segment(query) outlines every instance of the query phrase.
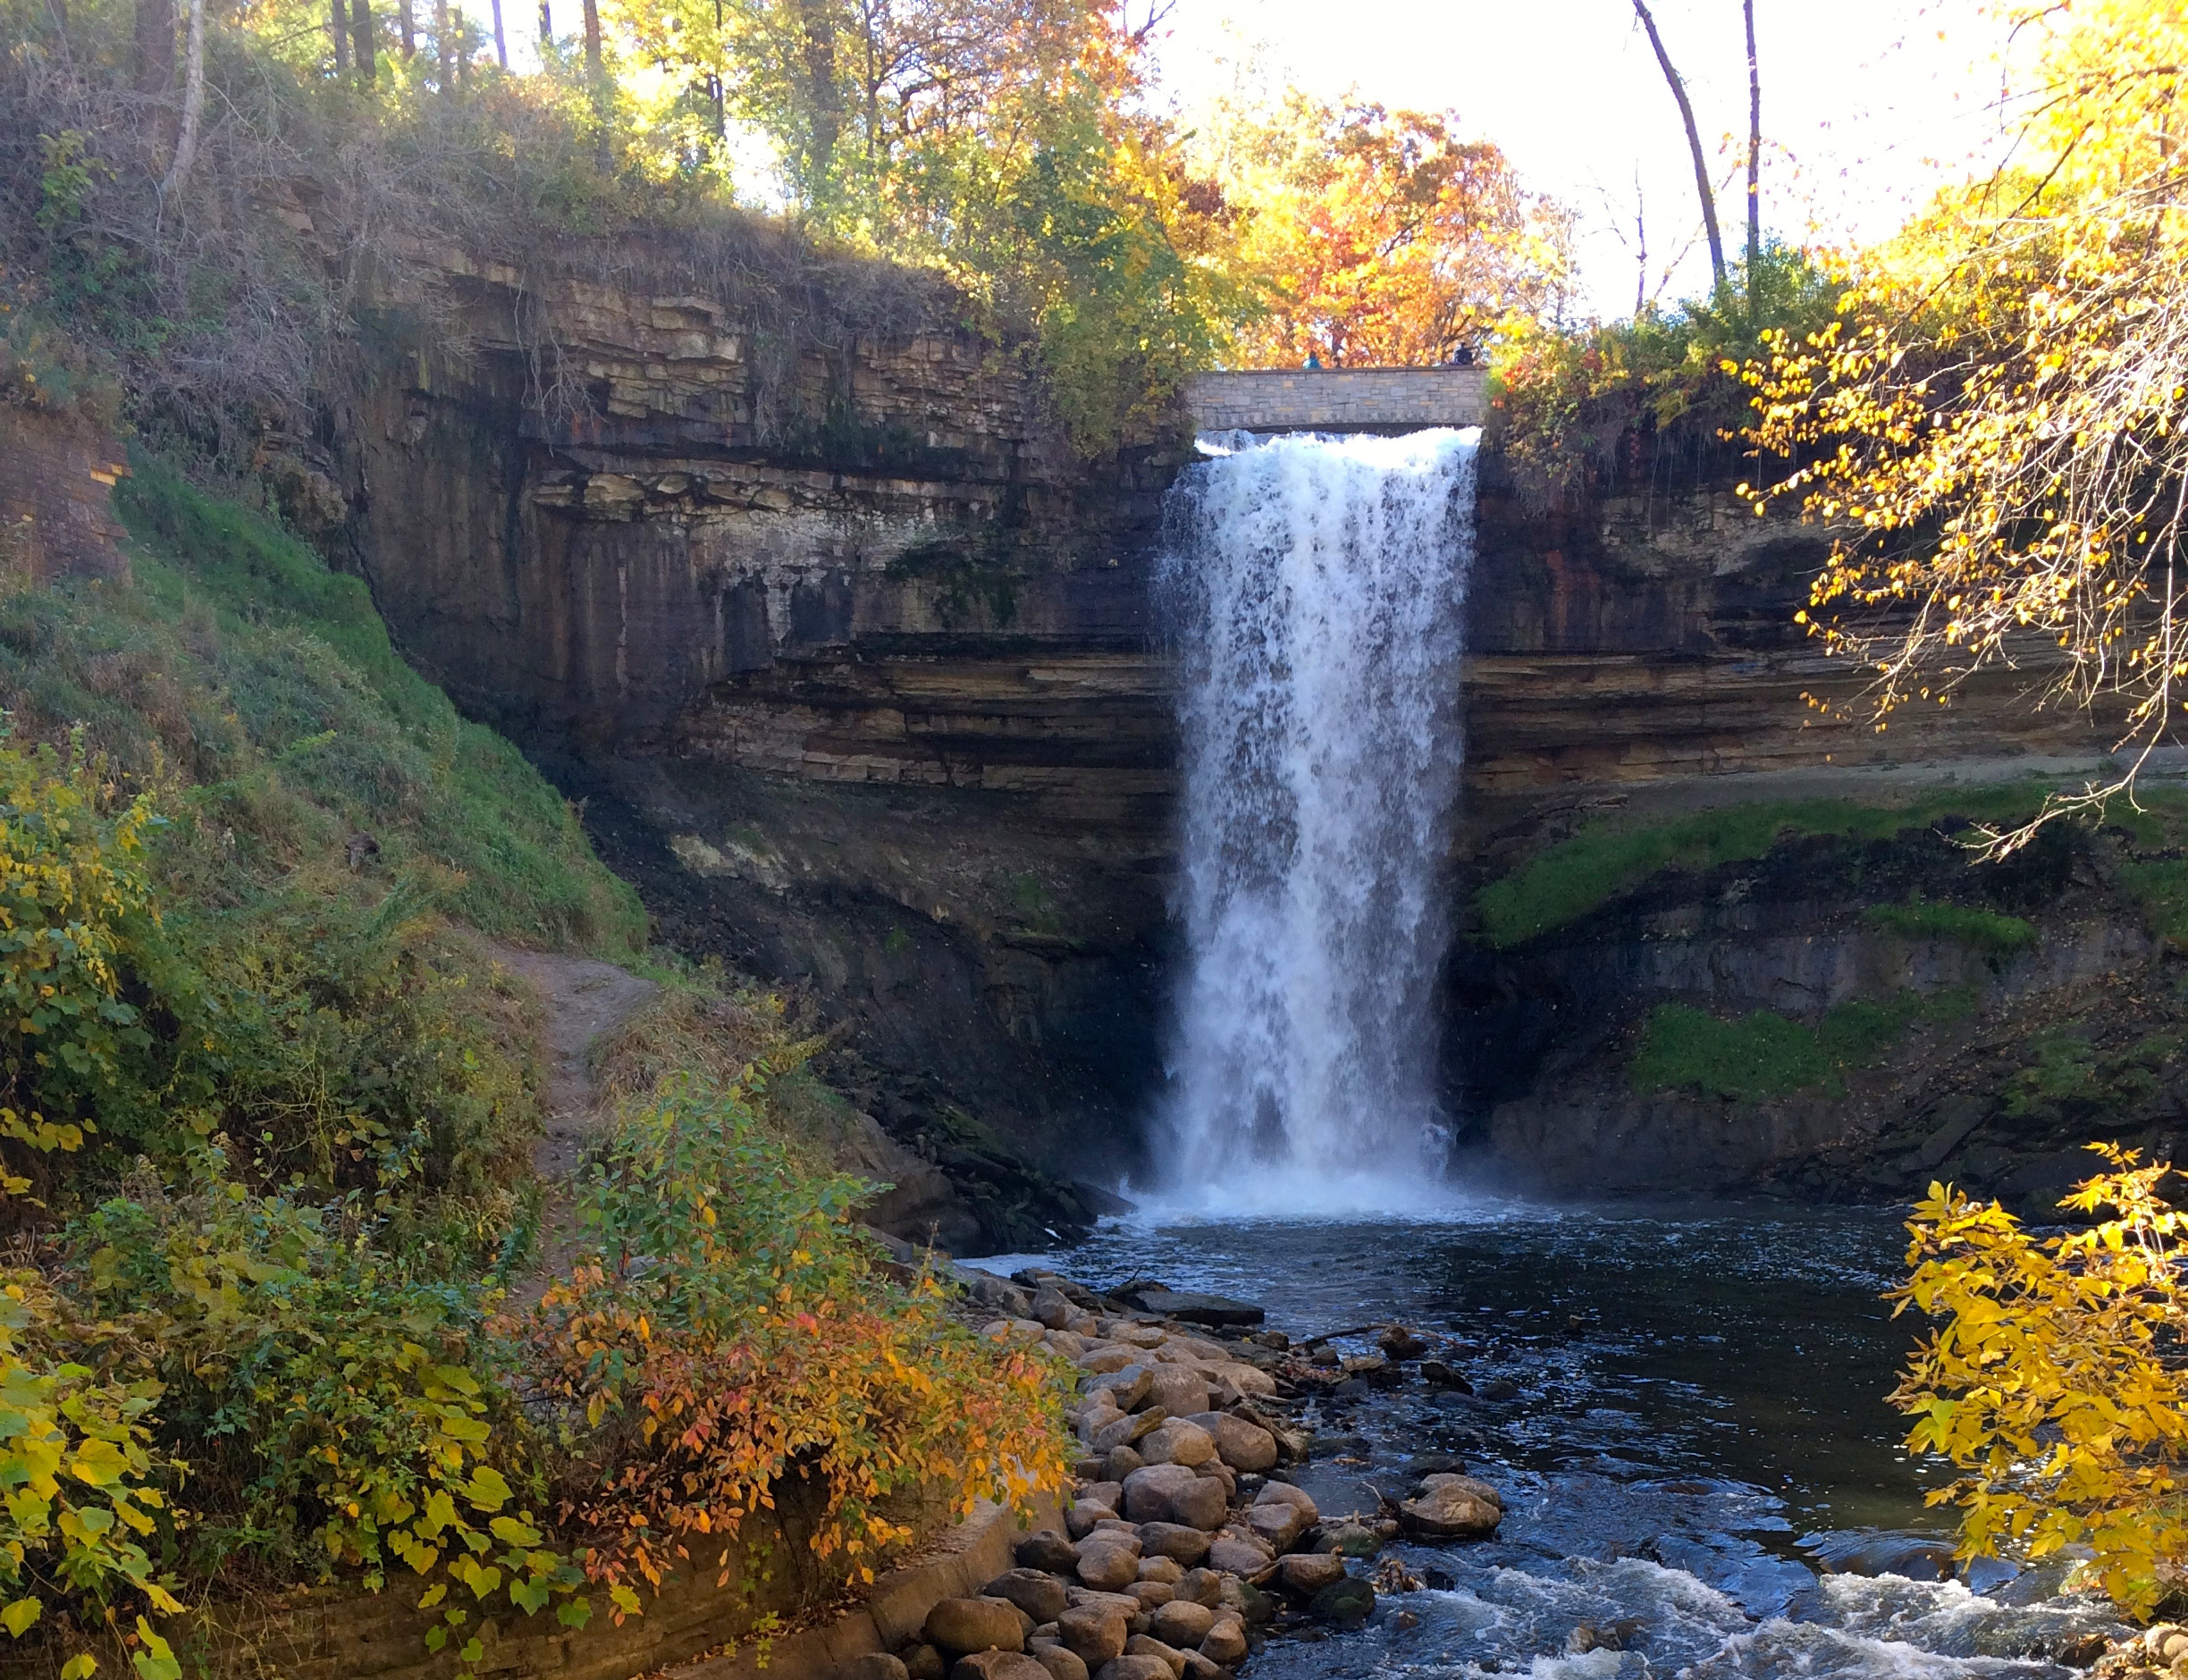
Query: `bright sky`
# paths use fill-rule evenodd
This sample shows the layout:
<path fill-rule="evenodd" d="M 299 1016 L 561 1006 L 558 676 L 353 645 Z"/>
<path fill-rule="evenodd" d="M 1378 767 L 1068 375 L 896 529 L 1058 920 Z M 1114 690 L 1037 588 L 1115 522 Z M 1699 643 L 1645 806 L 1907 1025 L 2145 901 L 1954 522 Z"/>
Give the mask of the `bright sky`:
<path fill-rule="evenodd" d="M 1645 212 L 1652 292 L 1669 257 L 1687 252 L 1661 295 L 1667 300 L 1706 290 L 1708 268 L 1691 165 L 1678 112 L 1628 0 L 1174 0 L 1158 54 L 1166 91 L 1185 110 L 1233 81 L 1232 64 L 1258 47 L 1270 77 L 1333 98 L 1349 90 L 1392 107 L 1456 108 L 1467 133 L 1499 143 L 1532 188 L 1560 198 L 1579 213 L 1583 307 L 1609 317 L 1634 308 L 1636 179 Z M 1889 231 L 1941 177 L 1990 160 L 1997 150 L 1995 29 L 1968 0 L 1755 0 L 1765 145 L 1763 197 L 1765 228 L 1797 239 L 1812 231 L 1870 238 Z M 1744 181 L 1734 181 L 1746 126 L 1746 71 L 1739 0 L 1654 0 L 1651 7 L 1689 94 L 1720 182 L 1720 215 L 1729 259 L 1744 246 Z"/>

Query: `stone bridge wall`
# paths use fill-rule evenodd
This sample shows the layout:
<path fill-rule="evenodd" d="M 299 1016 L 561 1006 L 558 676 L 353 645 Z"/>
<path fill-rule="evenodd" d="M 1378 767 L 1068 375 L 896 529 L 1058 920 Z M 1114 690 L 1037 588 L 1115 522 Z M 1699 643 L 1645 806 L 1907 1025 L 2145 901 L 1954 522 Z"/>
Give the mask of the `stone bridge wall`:
<path fill-rule="evenodd" d="M 1331 430 L 1399 431 L 1482 424 L 1486 414 L 1486 370 L 1477 367 L 1273 370 L 1218 373 L 1199 375 L 1187 383 L 1186 401 L 1197 428 L 1203 432 L 1239 429 L 1253 431 Z"/>

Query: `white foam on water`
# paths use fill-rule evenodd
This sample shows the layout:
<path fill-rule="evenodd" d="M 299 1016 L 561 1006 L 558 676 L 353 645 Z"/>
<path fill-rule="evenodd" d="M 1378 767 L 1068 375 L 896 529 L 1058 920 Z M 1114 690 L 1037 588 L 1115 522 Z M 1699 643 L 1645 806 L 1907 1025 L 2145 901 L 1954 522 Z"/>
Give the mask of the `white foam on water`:
<path fill-rule="evenodd" d="M 1158 1138 L 1161 1215 L 1310 1216 L 1457 1211 L 1441 1176 L 1445 1134 L 1434 1092 L 1433 984 L 1447 936 L 1436 876 L 1460 760 L 1457 715 L 1464 593 L 1472 557 L 1476 432 L 1431 431 L 1397 438 L 1291 436 L 1256 444 L 1241 438 L 1188 472 L 1174 492 L 1163 591 L 1181 655 L 1180 713 L 1185 785 L 1179 904 L 1188 949 Z"/>

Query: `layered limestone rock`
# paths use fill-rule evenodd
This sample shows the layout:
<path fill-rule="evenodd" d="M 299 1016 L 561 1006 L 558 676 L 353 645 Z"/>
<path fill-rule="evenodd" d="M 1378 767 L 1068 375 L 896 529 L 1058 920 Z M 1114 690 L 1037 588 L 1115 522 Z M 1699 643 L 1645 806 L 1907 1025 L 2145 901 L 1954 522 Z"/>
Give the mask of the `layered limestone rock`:
<path fill-rule="evenodd" d="M 1191 454 L 1180 434 L 1081 461 L 1047 409 L 1029 358 L 960 327 L 946 296 L 913 290 L 865 326 L 840 316 L 800 326 L 780 294 L 533 278 L 445 256 L 461 318 L 395 336 L 334 428 L 349 517 L 341 537 L 403 648 L 470 711 L 512 733 L 579 799 L 612 861 L 636 879 L 669 939 L 814 989 L 866 1063 L 866 1102 L 896 1136 L 973 1167 L 1001 1140 L 1057 1164 L 1113 1173 L 1129 1163 L 1161 1062 L 1175 751 L 1155 567 L 1163 493 Z M 1790 621 L 1824 546 L 1816 533 L 1760 520 L 1704 475 L 1686 483 L 1643 451 L 1604 495 L 1547 509 L 1533 507 L 1486 451 L 1463 683 L 1468 777 L 1453 861 L 1602 801 L 1771 772 L 2090 752 L 2097 742 L 2070 717 L 2030 715 L 2004 684 L 1882 736 L 1803 703 L 1847 685 Z M 1453 1094 L 1477 1121 L 1514 1095 L 1497 1077 L 1457 1079 Z M 1491 991 L 1534 982 L 1461 957 L 1460 981 Z"/>

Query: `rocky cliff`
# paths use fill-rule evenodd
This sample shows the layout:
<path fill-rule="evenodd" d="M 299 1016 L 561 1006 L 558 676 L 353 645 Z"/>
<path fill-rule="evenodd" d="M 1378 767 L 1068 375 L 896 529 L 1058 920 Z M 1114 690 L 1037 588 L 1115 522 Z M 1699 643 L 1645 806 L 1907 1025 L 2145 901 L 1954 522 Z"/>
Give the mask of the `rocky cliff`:
<path fill-rule="evenodd" d="M 974 1168 L 998 1139 L 1061 1168 L 1112 1174 L 1134 1160 L 1138 1121 L 1160 1076 L 1174 752 L 1166 660 L 1151 588 L 1163 493 L 1189 455 L 1174 434 L 1088 463 L 1072 454 L 1022 356 L 957 325 L 944 298 L 901 303 L 883 320 L 800 333 L 758 290 L 676 292 L 568 274 L 544 281 L 446 258 L 460 314 L 431 333 L 391 324 L 371 374 L 330 424 L 331 473 L 349 511 L 330 538 L 365 575 L 404 648 L 467 708 L 514 734 L 578 797 L 611 860 L 639 883 L 668 938 L 772 977 L 804 980 L 850 1027 L 848 1075 L 890 1129 Z M 1803 704 L 1846 685 L 1790 623 L 1822 543 L 1801 527 L 1759 521 L 1705 475 L 1683 480 L 1645 449 L 1603 493 L 1547 508 L 1533 505 L 1492 452 L 1485 461 L 1464 685 L 1468 795 L 1453 845 L 1453 892 L 1462 896 L 1596 814 L 1765 792 L 1787 776 L 1936 778 L 1960 766 L 2089 760 L 2100 744 L 2077 718 L 2030 715 L 2007 683 L 1970 692 L 1957 709 L 1881 735 Z M 1469 1132 L 1533 1182 L 1736 1181 L 1827 1146 L 1830 1119 L 1784 1120 L 1767 1147 L 1707 1143 L 1720 1120 L 1606 1121 L 1557 1079 L 1662 995 L 1765 1005 L 1820 961 L 1797 915 L 1769 943 L 1754 895 L 1739 913 L 1598 927 L 1569 945 L 1494 951 L 1468 933 L 1452 965 L 1452 1095 Z M 2075 945 L 2075 976 L 2140 957 L 2111 932 Z M 1602 1127 L 1625 1127 L 1633 1166 L 1574 1171 L 1576 1154 L 1607 1162 Z M 1685 983 L 1726 962 L 1750 982 Z"/>

